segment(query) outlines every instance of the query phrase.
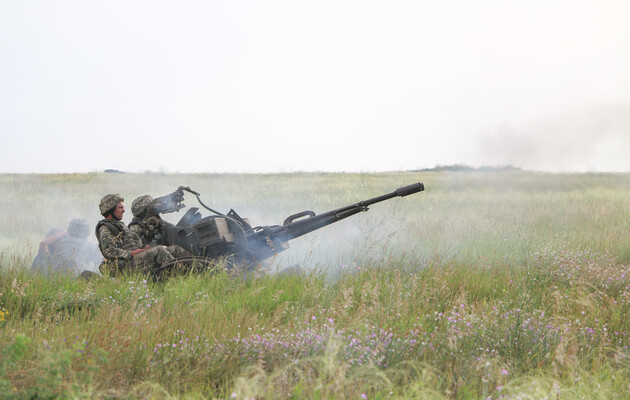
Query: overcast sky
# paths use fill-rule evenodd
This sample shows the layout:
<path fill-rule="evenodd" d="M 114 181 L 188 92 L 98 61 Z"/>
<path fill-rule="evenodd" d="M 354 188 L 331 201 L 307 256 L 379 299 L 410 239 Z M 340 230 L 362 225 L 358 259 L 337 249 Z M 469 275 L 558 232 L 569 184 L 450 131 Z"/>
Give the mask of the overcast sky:
<path fill-rule="evenodd" d="M 0 172 L 89 172 L 112 168 L 126 171 L 205 172 L 378 171 L 414 169 L 459 163 L 476 166 L 509 164 L 528 169 L 555 171 L 630 171 L 630 0 L 564 1 L 547 0 L 335 1 L 57 1 L 0 0 Z"/>

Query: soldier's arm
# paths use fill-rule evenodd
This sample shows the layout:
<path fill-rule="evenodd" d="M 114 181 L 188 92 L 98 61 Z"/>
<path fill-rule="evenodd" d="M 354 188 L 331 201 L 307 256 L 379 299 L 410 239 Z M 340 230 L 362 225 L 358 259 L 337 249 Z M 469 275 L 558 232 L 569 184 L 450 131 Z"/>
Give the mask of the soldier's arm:
<path fill-rule="evenodd" d="M 142 248 L 134 250 L 131 251 L 131 255 L 134 256 L 149 249 L 150 247 L 151 246 L 147 245 L 143 248 Z"/>
<path fill-rule="evenodd" d="M 119 259 L 130 260 L 132 256 L 132 251 L 116 247 L 116 238 L 106 226 L 101 226 L 98 233 L 99 233 L 98 239 L 101 246 L 102 251 L 103 255 L 106 259 L 113 260 Z"/>
<path fill-rule="evenodd" d="M 142 229 L 139 224 L 134 224 L 128 227 L 131 233 L 139 236 L 141 235 L 141 231 Z"/>

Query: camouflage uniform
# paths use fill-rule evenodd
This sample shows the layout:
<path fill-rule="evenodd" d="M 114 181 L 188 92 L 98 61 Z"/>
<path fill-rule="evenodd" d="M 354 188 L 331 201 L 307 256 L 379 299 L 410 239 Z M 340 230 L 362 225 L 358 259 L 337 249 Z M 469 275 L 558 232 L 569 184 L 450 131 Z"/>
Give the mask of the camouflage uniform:
<path fill-rule="evenodd" d="M 129 225 L 129 229 L 141 239 L 144 245 L 149 244 L 154 240 L 155 236 L 159 234 L 161 225 L 165 223 L 159 216 L 155 216 L 149 217 L 147 211 L 147 207 L 154 199 L 149 195 L 143 195 L 135 199 L 132 203 L 132 211 L 133 217 L 132 221 Z"/>
<path fill-rule="evenodd" d="M 139 238 L 143 246 L 148 245 L 146 244 L 152 245 L 153 240 L 159 232 L 160 226 L 162 224 L 168 224 L 167 222 L 155 217 L 150 217 L 144 220 L 134 217 L 129 226 L 130 232 L 138 238 Z M 175 258 L 181 258 L 192 257 L 191 253 L 187 251 L 179 245 L 170 245 L 165 247 Z"/>
<path fill-rule="evenodd" d="M 129 224 L 129 228 L 131 232 L 141 239 L 143 245 L 151 244 L 155 237 L 160 231 L 160 225 L 166 222 L 156 217 L 151 217 L 144 219 L 134 216 L 131 223 Z"/>
<path fill-rule="evenodd" d="M 53 242 L 47 239 L 52 237 L 53 232 L 57 233 L 64 231 L 58 229 L 52 230 L 47 237 L 42 243 L 45 246 L 40 251 L 33 263 L 33 268 L 38 272 L 47 274 L 55 272 L 76 275 L 80 274 L 84 270 L 96 271 L 103 259 L 96 245 L 86 240 L 89 232 L 89 227 L 88 222 L 84 219 L 76 218 L 70 221 L 67 230 L 67 235 Z"/>
<path fill-rule="evenodd" d="M 144 195 L 135 199 L 132 203 L 132 209 L 133 219 L 129 226 L 131 232 L 141 239 L 143 246 L 147 244 L 151 245 L 156 235 L 160 233 L 161 228 L 167 226 L 173 226 L 158 216 L 148 216 L 147 207 L 154 199 L 149 195 Z M 192 257 L 193 255 L 180 246 L 176 245 L 172 245 L 165 248 L 175 257 L 178 258 Z"/>
<path fill-rule="evenodd" d="M 101 252 L 105 259 L 99 268 L 103 273 L 105 269 L 112 274 L 124 271 L 150 271 L 154 268 L 159 268 L 175 259 L 164 246 L 157 246 L 132 256 L 131 251 L 143 248 L 141 239 L 132 233 L 122 221 L 108 218 L 114 211 L 116 205 L 125 200 L 118 194 L 107 194 L 100 202 L 99 207 L 100 213 L 106 218 L 98 222 L 95 230 Z"/>
<path fill-rule="evenodd" d="M 133 234 L 123 222 L 109 219 L 104 219 L 99 222 L 97 226 L 96 232 L 101 252 L 107 261 L 101 265 L 101 269 L 106 269 L 111 273 L 116 273 L 124 271 L 142 271 L 146 272 L 155 267 L 160 267 L 170 262 L 174 261 L 175 257 L 169 252 L 165 246 L 157 246 L 133 256 L 130 251 L 142 248 L 142 241 L 137 235 Z"/>

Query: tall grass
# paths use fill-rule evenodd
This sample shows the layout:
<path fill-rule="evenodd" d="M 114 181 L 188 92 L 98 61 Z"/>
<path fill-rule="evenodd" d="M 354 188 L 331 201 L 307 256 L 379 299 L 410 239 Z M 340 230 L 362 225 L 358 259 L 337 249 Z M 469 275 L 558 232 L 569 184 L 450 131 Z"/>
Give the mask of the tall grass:
<path fill-rule="evenodd" d="M 31 215 L 18 211 L 1 222 L 5 240 L 0 256 L 0 398 L 309 398 L 563 399 L 586 398 L 626 398 L 630 383 L 629 340 L 630 289 L 627 245 L 630 197 L 629 175 L 554 175 L 513 171 L 500 173 L 479 172 L 456 175 L 441 173 L 339 174 L 160 176 L 160 190 L 152 190 L 143 176 L 1 176 L 7 199 L 28 193 L 41 208 L 31 208 Z M 28 272 L 33 249 L 21 243 L 21 234 L 35 244 L 38 226 L 25 226 L 19 235 L 7 228 L 21 221 L 47 219 L 64 222 L 37 187 L 60 186 L 60 204 L 77 203 L 76 210 L 89 209 L 108 191 L 129 192 L 128 203 L 136 194 L 166 194 L 183 182 L 212 198 L 212 203 L 229 204 L 252 220 L 278 219 L 261 223 L 278 223 L 289 214 L 307 208 L 320 212 L 383 193 L 417 180 L 426 184 L 427 192 L 373 206 L 371 212 L 353 217 L 350 228 L 328 227 L 288 251 L 303 251 L 302 274 L 266 275 L 256 279 L 235 278 L 226 273 L 179 276 L 164 283 L 149 282 L 142 275 L 86 281 L 61 276 L 43 277 Z"/>

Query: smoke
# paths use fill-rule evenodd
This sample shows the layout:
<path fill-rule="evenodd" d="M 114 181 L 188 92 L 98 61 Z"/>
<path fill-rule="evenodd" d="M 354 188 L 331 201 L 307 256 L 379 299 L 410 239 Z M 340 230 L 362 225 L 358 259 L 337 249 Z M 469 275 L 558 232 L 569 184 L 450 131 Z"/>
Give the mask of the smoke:
<path fill-rule="evenodd" d="M 371 206 L 369 212 L 362 212 L 302 236 L 289 241 L 289 249 L 279 253 L 265 262 L 270 271 L 275 272 L 291 266 L 298 265 L 303 269 L 308 270 L 312 268 L 327 270 L 335 270 L 343 265 L 350 264 L 358 258 L 376 257 L 373 253 L 379 250 L 388 228 L 392 228 L 383 226 L 387 215 L 388 204 L 383 203 Z M 251 225 L 280 225 L 289 215 L 306 210 L 313 210 L 317 215 L 363 200 L 358 197 L 349 201 L 340 199 L 329 205 L 324 206 L 314 197 L 310 196 L 294 196 L 291 201 L 292 205 L 277 207 L 271 202 L 266 201 L 238 210 L 241 216 L 247 217 Z"/>
<path fill-rule="evenodd" d="M 96 243 L 93 231 L 95 225 L 99 218 L 98 210 L 91 200 L 94 196 L 88 191 L 83 191 L 81 180 L 89 179 L 89 175 L 0 175 L 0 207 L 4 210 L 3 217 L 0 221 L 0 251 L 17 253 L 27 257 L 32 257 L 37 251 L 39 242 L 44 239 L 49 231 L 54 228 L 66 231 L 69 223 L 73 218 L 82 218 L 88 221 L 90 228 L 88 236 L 89 241 Z M 75 179 L 77 183 L 67 184 Z"/>
<path fill-rule="evenodd" d="M 630 109 L 626 107 L 587 107 L 551 116 L 548 116 L 528 124 L 515 126 L 506 125 L 500 126 L 493 132 L 483 133 L 476 152 L 477 162 L 482 164 L 511 165 L 526 169 L 552 171 L 607 172 L 630 170 L 630 162 L 627 157 L 627 151 L 630 147 Z"/>
<path fill-rule="evenodd" d="M 0 251 L 20 254 L 27 258 L 35 255 L 39 243 L 53 227 L 66 230 L 72 218 L 85 218 L 90 226 L 89 241 L 95 243 L 94 227 L 101 218 L 98 208 L 99 200 L 108 193 L 120 193 L 125 199 L 126 212 L 122 221 L 128 224 L 132 220 L 131 204 L 136 197 L 147 194 L 157 197 L 171 193 L 181 185 L 189 186 L 200 193 L 202 201 L 219 212 L 227 213 L 231 207 L 254 226 L 280 225 L 289 215 L 306 210 L 311 210 L 318 214 L 359 201 L 368 196 L 350 194 L 342 179 L 335 183 L 321 176 L 322 182 L 309 184 L 309 176 L 289 175 L 283 178 L 283 184 L 278 186 L 279 178 L 273 175 L 203 174 L 97 174 L 37 174 L 0 175 L 0 207 L 7 211 L 0 220 Z M 368 213 L 362 213 L 307 235 L 290 241 L 290 248 L 269 261 L 277 270 L 296 264 L 303 266 L 338 267 L 342 264 L 349 263 L 373 243 L 381 240 L 374 227 L 383 225 L 381 219 L 386 217 L 387 203 L 375 205 Z M 212 214 L 200 206 L 193 195 L 186 193 L 184 201 L 186 208 L 179 212 L 163 215 L 164 219 L 176 224 L 190 207 L 198 207 L 201 214 L 207 216 Z M 326 189 L 337 185 L 343 186 L 337 191 Z"/>

